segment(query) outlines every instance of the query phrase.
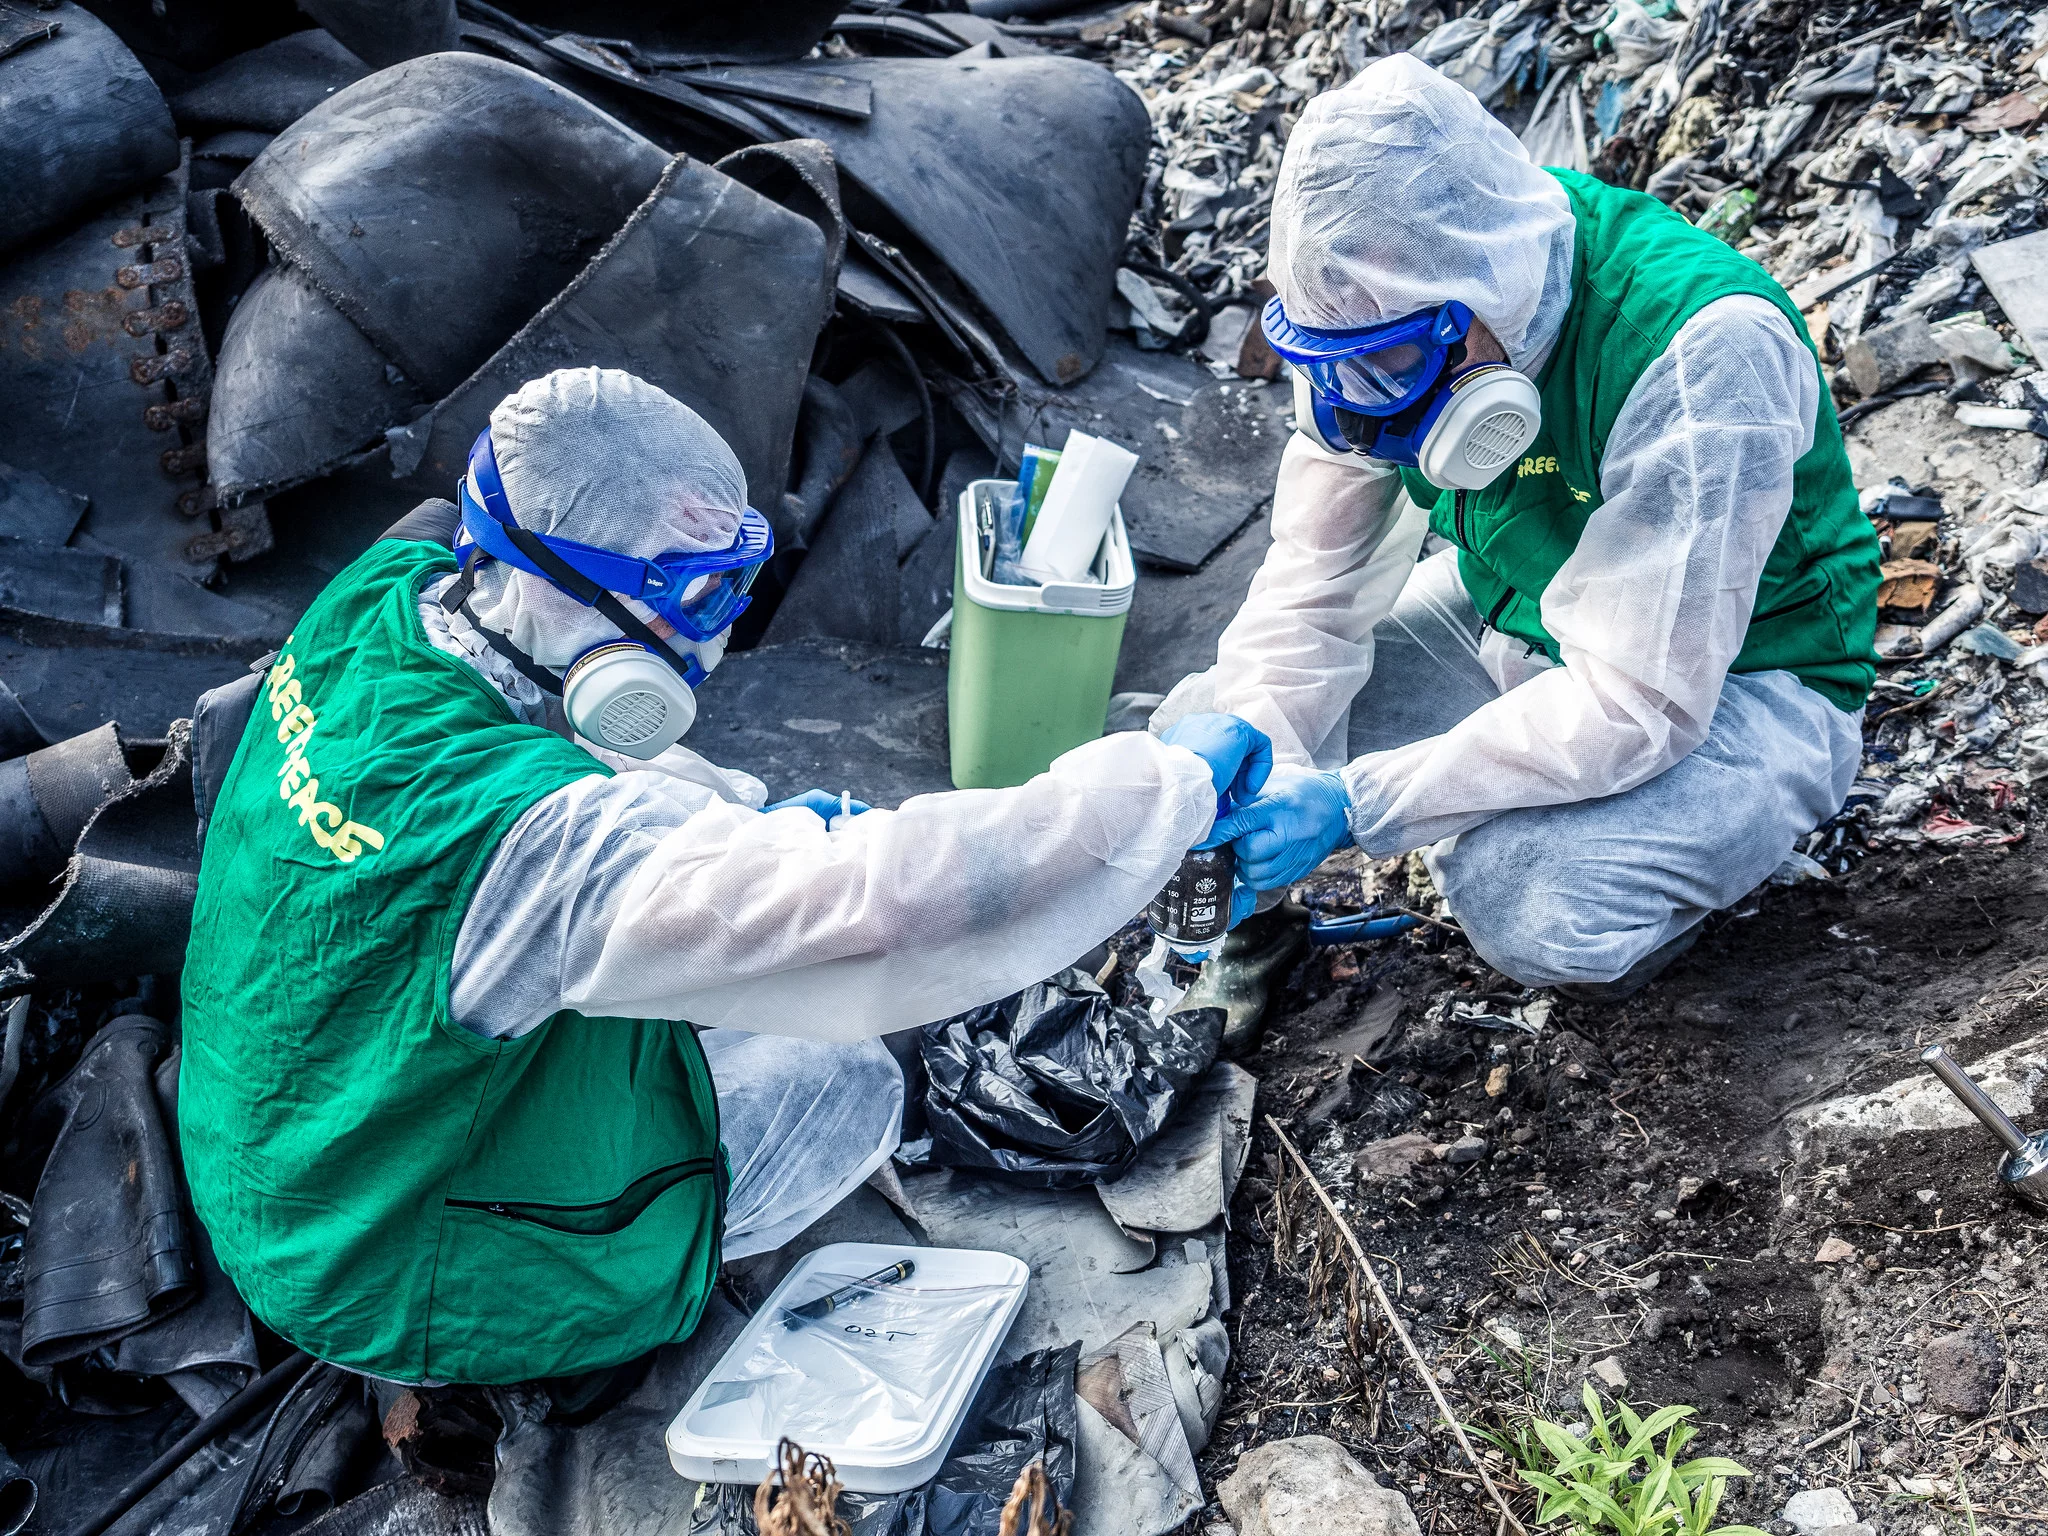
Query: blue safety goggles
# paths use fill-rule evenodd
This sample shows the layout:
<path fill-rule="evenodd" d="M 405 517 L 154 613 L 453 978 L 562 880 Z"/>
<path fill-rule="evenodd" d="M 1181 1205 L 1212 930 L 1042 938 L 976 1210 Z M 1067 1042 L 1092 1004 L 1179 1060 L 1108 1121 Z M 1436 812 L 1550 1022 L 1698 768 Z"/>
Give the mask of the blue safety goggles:
<path fill-rule="evenodd" d="M 1347 330 L 1321 329 L 1299 325 L 1289 320 L 1277 295 L 1263 308 L 1262 327 L 1275 352 L 1305 374 L 1316 393 L 1338 407 L 1365 416 L 1394 416 L 1420 399 L 1445 370 L 1453 349 L 1464 342 L 1472 322 L 1471 310 L 1456 300 L 1392 321 Z"/>
<path fill-rule="evenodd" d="M 733 543 L 723 550 L 666 552 L 648 560 L 565 539 L 524 531 L 598 588 L 642 602 L 683 637 L 704 643 L 729 629 L 750 604 L 750 587 L 775 546 L 767 519 L 752 508 L 746 508 Z M 475 550 L 569 590 L 519 550 L 505 530 L 520 528 L 504 492 L 487 427 L 472 445 L 467 474 L 458 485 L 463 532 L 454 549 L 459 560 Z M 593 599 L 571 591 L 587 607 Z"/>

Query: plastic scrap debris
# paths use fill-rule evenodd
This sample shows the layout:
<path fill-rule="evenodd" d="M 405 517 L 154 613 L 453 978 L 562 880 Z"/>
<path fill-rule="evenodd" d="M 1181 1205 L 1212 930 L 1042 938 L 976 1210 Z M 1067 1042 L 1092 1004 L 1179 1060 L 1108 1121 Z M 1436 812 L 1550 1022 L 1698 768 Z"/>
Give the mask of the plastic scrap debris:
<path fill-rule="evenodd" d="M 1998 843 L 2024 835 L 2033 785 L 2048 778 L 2048 376 L 2048 234 L 2037 206 L 2048 169 L 2048 13 L 1984 0 L 1933 11 L 1894 0 L 1859 0 L 1825 15 L 1778 0 L 1469 0 L 1168 0 L 1129 12 L 1098 50 L 1149 105 L 1155 141 L 1131 249 L 1196 289 L 1213 311 L 1200 354 L 1217 375 L 1253 378 L 1272 189 L 1286 139 L 1312 96 L 1343 85 L 1373 59 L 1405 49 L 1467 86 L 1521 138 L 1535 160 L 1645 191 L 1765 266 L 1802 309 L 1848 435 L 1857 486 L 1884 547 L 1878 682 L 1866 712 L 1867 764 L 1844 812 L 1799 848 L 1801 874 L 1839 874 L 1865 849 L 1905 842 Z M 1163 322 L 1135 301 L 1121 318 L 1143 346 Z M 1153 282 L 1170 319 L 1187 304 Z"/>

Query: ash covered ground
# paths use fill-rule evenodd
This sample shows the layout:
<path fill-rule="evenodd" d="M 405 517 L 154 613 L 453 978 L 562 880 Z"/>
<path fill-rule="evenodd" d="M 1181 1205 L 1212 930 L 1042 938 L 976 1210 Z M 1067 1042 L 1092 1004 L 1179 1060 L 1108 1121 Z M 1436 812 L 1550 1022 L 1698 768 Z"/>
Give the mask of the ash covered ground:
<path fill-rule="evenodd" d="M 1642 1405 L 1695 1404 L 1701 1453 L 1733 1455 L 1756 1475 L 1733 1485 L 1722 1518 L 1767 1524 L 1801 1487 L 1842 1487 L 1879 1532 L 2020 1527 L 2048 1511 L 2040 1451 L 2048 1417 L 2044 1227 L 1994 1189 L 1995 1143 L 1976 1125 L 1849 1135 L 1824 1109 L 1921 1074 L 1919 1049 L 1939 1039 L 1967 1063 L 2001 1051 L 2037 1063 L 2048 1042 L 2048 871 L 2032 845 L 1957 851 L 1877 850 L 1835 880 L 1767 888 L 1714 920 L 1694 949 L 1648 989 L 1616 1005 L 1581 1004 L 1522 989 L 1433 928 L 1378 946 L 1311 951 L 1275 999 L 1261 1046 L 1243 1063 L 1260 1077 L 1258 1140 L 1233 1210 L 1234 1353 L 1225 1410 L 1203 1468 L 1219 1477 L 1252 1445 L 1299 1434 L 1330 1434 L 1411 1499 L 1425 1530 L 1492 1531 L 1498 1520 L 1370 1300 L 1350 1301 L 1309 1190 L 1289 1171 L 1265 1116 L 1284 1126 L 1373 1253 L 1409 1329 L 1465 1423 L 1507 1432 L 1533 1412 L 1568 1424 L 1582 1417 L 1581 1384 Z M 1412 865 L 1332 862 L 1304 892 L 1312 903 L 1416 898 Z M 1408 1166 L 1415 1145 L 1446 1149 Z"/>

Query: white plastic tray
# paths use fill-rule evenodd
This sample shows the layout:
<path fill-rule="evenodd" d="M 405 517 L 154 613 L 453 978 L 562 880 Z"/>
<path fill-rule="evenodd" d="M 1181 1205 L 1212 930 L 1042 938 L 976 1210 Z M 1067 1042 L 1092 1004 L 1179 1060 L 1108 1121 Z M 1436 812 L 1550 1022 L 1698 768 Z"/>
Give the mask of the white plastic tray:
<path fill-rule="evenodd" d="M 907 1257 L 917 1266 L 905 1289 L 936 1290 L 990 1287 L 1006 1291 L 957 1358 L 948 1361 L 943 1387 L 928 1400 L 915 1434 L 881 1451 L 860 1443 L 855 1424 L 840 1438 L 811 1432 L 799 1437 L 804 1450 L 829 1457 L 848 1491 L 891 1494 L 918 1487 L 935 1475 L 1023 1302 L 1029 1278 L 1029 1267 L 1014 1257 L 998 1252 L 855 1243 L 828 1245 L 803 1257 L 749 1322 L 667 1428 L 665 1440 L 671 1464 L 680 1475 L 702 1482 L 757 1484 L 773 1470 L 779 1433 L 774 1426 L 748 1428 L 731 1409 L 705 1406 L 713 1387 L 733 1379 L 767 1330 L 783 1330 L 783 1307 L 808 1301 L 831 1287 L 827 1277 L 867 1276 Z M 850 1309 L 843 1320 L 806 1325 L 858 1328 L 858 1311 Z"/>

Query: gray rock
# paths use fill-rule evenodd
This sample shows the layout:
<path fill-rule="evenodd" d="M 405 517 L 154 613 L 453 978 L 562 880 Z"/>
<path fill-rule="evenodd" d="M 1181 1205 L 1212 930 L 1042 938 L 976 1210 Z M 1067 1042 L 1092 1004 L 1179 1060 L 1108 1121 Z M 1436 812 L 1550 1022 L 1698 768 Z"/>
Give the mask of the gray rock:
<path fill-rule="evenodd" d="M 1355 1175 L 1361 1180 L 1368 1182 L 1397 1182 L 1411 1176 L 1418 1166 L 1435 1158 L 1438 1152 L 1428 1135 L 1417 1132 L 1409 1132 L 1370 1143 L 1357 1153 L 1354 1160 Z"/>
<path fill-rule="evenodd" d="M 1853 1505 L 1846 1494 L 1838 1488 L 1824 1487 L 1802 1490 L 1793 1494 L 1785 1505 L 1782 1517 L 1804 1536 L 1816 1536 L 1827 1528 L 1857 1523 L 1857 1515 Z"/>
<path fill-rule="evenodd" d="M 1370 1473 L 1336 1442 L 1324 1436 L 1305 1436 L 1262 1444 L 1241 1457 L 1234 1472 L 1218 1486 L 1218 1497 L 1239 1536 L 1420 1536 L 1419 1526 L 1404 1496 L 1379 1486 Z"/>
<path fill-rule="evenodd" d="M 1921 370 L 1944 361 L 1946 356 L 1936 343 L 1928 323 L 1918 315 L 1866 331 L 1844 346 L 1845 367 L 1859 392 L 1867 398 L 1897 385 Z"/>
<path fill-rule="evenodd" d="M 2048 454 L 2048 441 L 2027 432 L 1985 431 L 1964 426 L 1955 419 L 1953 407 L 1938 393 L 1899 400 L 1860 419 L 1844 436 L 1856 486 L 1878 485 L 1895 476 L 1909 486 L 1932 485 L 1948 511 L 1959 514 L 1988 492 L 2001 486 L 2030 486 L 2039 481 Z"/>
<path fill-rule="evenodd" d="M 2005 1362 L 1999 1340 L 1983 1329 L 1964 1329 L 1933 1340 L 1921 1350 L 1921 1379 L 1929 1409 L 1974 1420 L 1987 1412 L 2004 1376 Z"/>
<path fill-rule="evenodd" d="M 2023 612 L 2033 614 L 2048 612 L 2048 563 L 2038 558 L 2021 562 L 2015 569 L 2013 583 L 2010 590 L 2013 606 Z"/>
<path fill-rule="evenodd" d="M 1484 1158 L 1488 1149 L 1488 1143 L 1484 1138 L 1475 1134 L 1470 1134 L 1459 1138 L 1441 1150 L 1440 1155 L 1445 1162 L 1455 1165 L 1475 1163 Z"/>

